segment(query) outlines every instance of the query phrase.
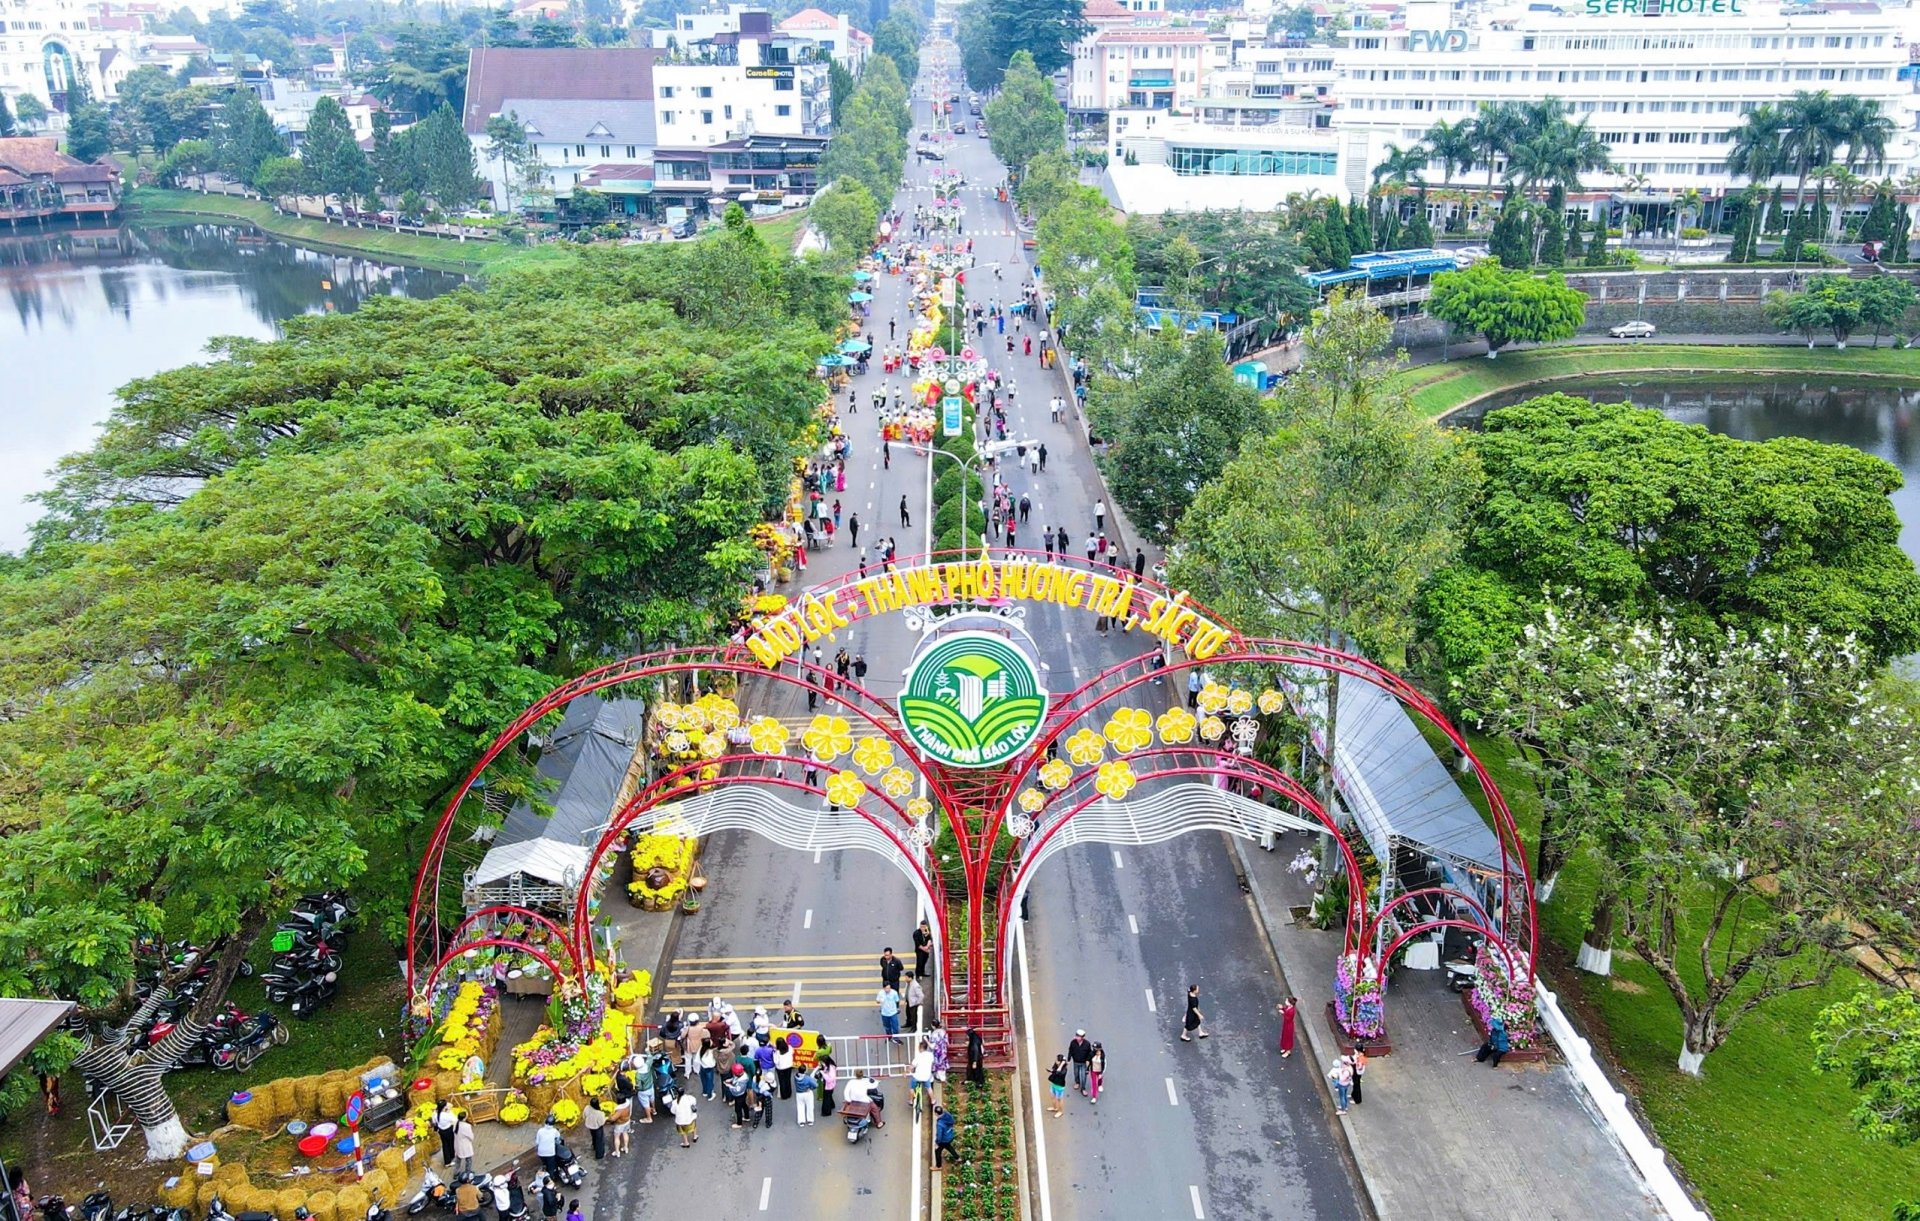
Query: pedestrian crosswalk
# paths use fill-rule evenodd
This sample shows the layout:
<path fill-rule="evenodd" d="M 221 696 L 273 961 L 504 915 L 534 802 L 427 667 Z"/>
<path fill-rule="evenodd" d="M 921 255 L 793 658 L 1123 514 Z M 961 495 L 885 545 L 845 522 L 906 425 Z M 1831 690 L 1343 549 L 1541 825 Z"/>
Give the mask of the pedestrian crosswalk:
<path fill-rule="evenodd" d="M 880 986 L 877 955 L 870 952 L 839 954 L 695 958 L 677 958 L 670 963 L 660 1001 L 664 1008 L 702 1010 L 716 995 L 744 1013 L 763 1004 L 773 1013 L 782 1002 L 793 998 L 800 1011 L 872 1009 Z"/>

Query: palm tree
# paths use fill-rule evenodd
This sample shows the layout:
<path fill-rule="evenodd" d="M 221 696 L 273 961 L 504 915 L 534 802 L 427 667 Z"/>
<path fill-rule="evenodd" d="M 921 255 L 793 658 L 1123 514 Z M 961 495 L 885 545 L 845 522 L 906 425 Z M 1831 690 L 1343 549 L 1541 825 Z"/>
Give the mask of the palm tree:
<path fill-rule="evenodd" d="M 1650 177 L 1643 172 L 1635 172 L 1624 182 L 1624 191 L 1629 196 L 1645 194 L 1650 184 Z M 1633 235 L 1631 228 L 1626 222 L 1628 216 L 1638 217 L 1637 209 L 1639 205 L 1635 203 L 1629 203 L 1622 224 L 1623 233 L 1630 240 Z"/>
<path fill-rule="evenodd" d="M 1484 161 L 1487 169 L 1487 193 L 1492 194 L 1496 159 L 1511 150 L 1522 137 L 1524 123 L 1518 108 L 1513 102 L 1482 103 L 1475 117 L 1463 121 L 1476 160 Z"/>
<path fill-rule="evenodd" d="M 1771 104 L 1761 104 L 1748 113 L 1742 125 L 1732 132 L 1732 146 L 1725 162 L 1731 175 L 1746 178 L 1751 186 L 1759 190 L 1761 199 L 1760 212 L 1754 232 L 1756 237 L 1765 231 L 1769 201 L 1765 191 L 1765 184 L 1777 175 L 1785 162 L 1785 134 L 1789 120 L 1781 109 Z"/>
<path fill-rule="evenodd" d="M 1451 124 L 1441 120 L 1434 123 L 1425 134 L 1424 141 L 1429 162 L 1439 164 L 1443 174 L 1443 185 L 1450 185 L 1453 174 L 1471 164 L 1474 159 L 1475 149 L 1470 119 Z"/>
<path fill-rule="evenodd" d="M 1804 212 L 1806 183 L 1813 171 L 1831 162 L 1836 148 L 1842 140 L 1846 118 L 1842 107 L 1828 90 L 1811 92 L 1802 90 L 1796 92 L 1783 108 L 1787 123 L 1783 147 L 1786 161 L 1793 166 L 1796 174 L 1795 215 Z"/>
<path fill-rule="evenodd" d="M 1836 241 L 1843 230 L 1847 210 L 1868 182 L 1864 177 L 1853 172 L 1843 164 L 1831 164 L 1816 171 L 1815 177 L 1828 186 L 1837 199 L 1828 233 L 1828 241 Z"/>
<path fill-rule="evenodd" d="M 1675 215 L 1674 230 L 1674 249 L 1677 255 L 1680 245 L 1682 229 L 1689 214 L 1697 218 L 1705 207 L 1705 200 L 1701 191 L 1690 187 L 1679 195 L 1674 202 Z"/>
<path fill-rule="evenodd" d="M 1885 166 L 1887 145 L 1897 131 L 1895 123 L 1882 112 L 1879 100 L 1849 96 L 1838 100 L 1837 124 L 1841 141 L 1848 148 L 1843 164 L 1847 170 L 1872 172 Z"/>
<path fill-rule="evenodd" d="M 1428 165 L 1428 152 L 1419 145 L 1403 150 L 1393 143 L 1385 145 L 1385 155 L 1372 171 L 1373 183 L 1377 189 L 1384 178 L 1394 183 L 1403 185 L 1411 181 L 1420 182 L 1420 173 Z"/>

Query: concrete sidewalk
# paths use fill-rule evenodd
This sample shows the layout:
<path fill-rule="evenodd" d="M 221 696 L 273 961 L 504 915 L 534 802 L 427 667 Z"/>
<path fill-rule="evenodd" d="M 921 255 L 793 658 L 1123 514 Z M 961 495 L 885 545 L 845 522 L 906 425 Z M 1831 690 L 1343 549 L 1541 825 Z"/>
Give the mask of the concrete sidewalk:
<path fill-rule="evenodd" d="M 1624 1219 L 1664 1217 L 1619 1143 L 1590 1110 L 1587 1096 L 1556 1055 L 1543 1064 L 1487 1066 L 1469 1055 L 1480 1043 L 1457 995 L 1447 990 L 1440 972 L 1406 971 L 1388 991 L 1386 1013 L 1393 1054 L 1370 1058 L 1364 1102 L 1340 1118 L 1375 1211 L 1385 1221 L 1401 1218 Z M 1270 853 L 1239 839 L 1234 844 L 1255 904 L 1286 977 L 1300 1002 L 1297 1029 L 1310 1041 L 1316 1062 L 1329 1066 L 1338 1054 L 1323 1012 L 1332 997 L 1332 972 L 1341 947 L 1341 934 L 1294 922 L 1289 908 L 1311 902 L 1310 886 L 1286 864 L 1318 837 L 1287 834 Z"/>

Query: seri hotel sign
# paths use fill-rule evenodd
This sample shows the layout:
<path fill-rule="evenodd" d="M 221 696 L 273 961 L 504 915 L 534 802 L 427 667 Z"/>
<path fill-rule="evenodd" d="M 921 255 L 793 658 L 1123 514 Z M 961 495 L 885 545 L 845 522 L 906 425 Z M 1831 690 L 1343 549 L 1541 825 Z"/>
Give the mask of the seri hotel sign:
<path fill-rule="evenodd" d="M 1745 0 L 1584 0 L 1584 12 L 1590 16 L 1632 16 L 1647 17 L 1716 15 L 1746 16 Z M 1407 31 L 1407 49 L 1409 53 L 1460 53 L 1469 49 L 1469 34 L 1464 28 L 1416 29 Z"/>
<path fill-rule="evenodd" d="M 978 559 L 914 566 L 857 580 L 825 594 L 807 593 L 779 614 L 753 620 L 745 644 L 758 660 L 770 668 L 799 653 L 807 645 L 870 617 L 921 607 L 954 603 L 1026 602 L 1058 605 L 1112 618 L 1122 630 L 1137 630 L 1181 649 L 1194 660 L 1205 660 L 1227 648 L 1233 633 L 1189 607 L 1185 592 L 1166 594 L 1143 588 L 1130 572 L 1117 568 L 1109 575 L 1042 561 Z"/>

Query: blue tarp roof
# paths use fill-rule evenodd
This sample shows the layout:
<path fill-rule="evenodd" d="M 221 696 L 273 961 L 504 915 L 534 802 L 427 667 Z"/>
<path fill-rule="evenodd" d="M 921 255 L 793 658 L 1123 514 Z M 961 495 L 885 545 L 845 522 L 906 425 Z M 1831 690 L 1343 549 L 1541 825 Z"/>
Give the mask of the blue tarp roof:
<path fill-rule="evenodd" d="M 1352 257 L 1348 269 L 1309 273 L 1304 277 L 1309 285 L 1318 288 L 1365 279 L 1371 281 L 1456 270 L 1459 262 L 1452 253 L 1433 249 L 1416 249 L 1363 254 Z"/>

